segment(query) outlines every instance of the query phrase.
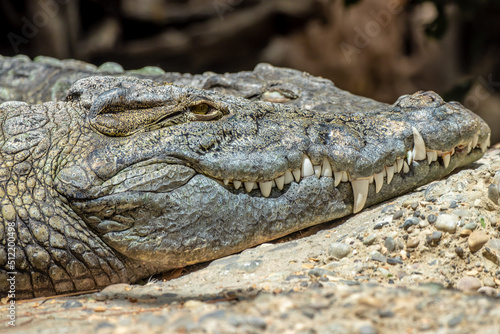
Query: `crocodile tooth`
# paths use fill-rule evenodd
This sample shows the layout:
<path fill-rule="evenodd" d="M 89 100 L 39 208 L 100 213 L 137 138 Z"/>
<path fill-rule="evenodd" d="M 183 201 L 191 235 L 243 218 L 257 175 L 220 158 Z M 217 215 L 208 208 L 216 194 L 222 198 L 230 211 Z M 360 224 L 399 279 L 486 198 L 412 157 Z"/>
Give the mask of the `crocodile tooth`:
<path fill-rule="evenodd" d="M 341 181 L 343 182 L 347 182 L 349 181 L 349 177 L 346 171 L 342 171 L 342 177 Z"/>
<path fill-rule="evenodd" d="M 261 193 L 264 197 L 268 197 L 270 195 L 272 188 L 273 181 L 266 181 L 264 182 L 259 182 L 259 185 Z"/>
<path fill-rule="evenodd" d="M 432 160 L 433 156 L 432 151 L 428 151 L 426 152 L 428 164 L 430 165 L 432 162 Z"/>
<path fill-rule="evenodd" d="M 229 183 L 229 179 L 224 179 L 223 181 L 224 185 L 228 185 Z"/>
<path fill-rule="evenodd" d="M 256 182 L 254 182 L 253 187 L 252 189 L 255 190 L 259 188 L 258 183 Z"/>
<path fill-rule="evenodd" d="M 393 178 L 394 174 L 395 166 L 393 165 L 389 166 L 386 166 L 387 178 L 387 184 L 390 184 Z"/>
<path fill-rule="evenodd" d="M 300 182 L 301 169 L 299 168 L 298 168 L 292 171 L 292 173 L 294 178 L 297 183 Z"/>
<path fill-rule="evenodd" d="M 407 164 L 410 165 L 411 165 L 411 164 L 413 160 L 413 155 L 412 151 L 408 151 L 407 154 Z"/>
<path fill-rule="evenodd" d="M 470 142 L 468 143 L 467 144 L 467 154 L 471 152 L 472 150 L 472 143 Z"/>
<path fill-rule="evenodd" d="M 285 180 L 285 175 L 283 175 L 275 179 L 275 182 L 278 189 L 281 190 L 284 188 Z"/>
<path fill-rule="evenodd" d="M 284 175 L 284 184 L 289 184 L 293 182 L 294 178 L 294 177 L 291 171 L 289 170 L 287 170 Z"/>
<path fill-rule="evenodd" d="M 375 181 L 375 185 L 376 193 L 377 193 L 381 190 L 384 180 L 383 172 L 381 172 L 373 175 L 373 177 Z"/>
<path fill-rule="evenodd" d="M 314 169 L 312 164 L 308 156 L 304 154 L 302 157 L 302 161 L 301 174 L 302 177 L 306 177 L 314 174 Z"/>
<path fill-rule="evenodd" d="M 321 166 L 316 166 L 315 164 L 314 169 L 314 173 L 318 179 L 319 177 L 320 179 L 321 173 Z"/>
<path fill-rule="evenodd" d="M 414 140 L 413 157 L 413 159 L 417 161 L 426 159 L 426 149 L 424 141 L 421 135 L 417 129 L 413 127 L 412 126 Z"/>
<path fill-rule="evenodd" d="M 438 157 L 437 151 L 434 150 L 432 153 L 433 154 L 432 161 L 437 161 Z"/>
<path fill-rule="evenodd" d="M 403 161 L 403 171 L 404 173 L 408 173 L 410 170 L 408 165 L 406 161 Z"/>
<path fill-rule="evenodd" d="M 382 171 L 383 177 L 386 177 L 387 175 L 387 173 L 385 167 Z"/>
<path fill-rule="evenodd" d="M 353 213 L 357 213 L 363 209 L 366 202 L 368 192 L 369 182 L 368 178 L 364 179 L 359 179 L 351 180 L 352 190 L 353 188 L 354 200 Z"/>
<path fill-rule="evenodd" d="M 472 140 L 472 148 L 475 148 L 476 147 L 478 142 L 479 136 L 478 134 L 475 134 Z"/>
<path fill-rule="evenodd" d="M 372 175 L 367 179 L 369 179 L 369 183 L 372 184 L 374 181 L 374 175 Z"/>
<path fill-rule="evenodd" d="M 334 172 L 334 185 L 336 188 L 341 181 L 342 179 L 342 172 Z"/>
<path fill-rule="evenodd" d="M 239 189 L 241 186 L 241 181 L 235 181 L 237 180 L 233 181 L 233 186 L 234 184 L 235 189 Z"/>
<path fill-rule="evenodd" d="M 402 158 L 398 158 L 396 161 L 396 169 L 397 173 L 401 172 L 401 171 L 403 167 L 403 160 Z"/>
<path fill-rule="evenodd" d="M 251 192 L 254 187 L 255 183 L 256 182 L 243 182 L 244 184 L 245 189 L 247 193 Z"/>
<path fill-rule="evenodd" d="M 449 152 L 443 155 L 442 156 L 443 161 L 445 169 L 446 168 L 447 168 L 449 164 L 451 156 L 451 155 Z"/>
<path fill-rule="evenodd" d="M 327 158 L 325 157 L 323 158 L 321 174 L 323 176 L 332 177 L 333 174 L 331 166 Z"/>
<path fill-rule="evenodd" d="M 488 135 L 486 139 L 481 143 L 479 145 L 483 153 L 485 152 L 490 145 L 491 144 L 490 139 L 491 134 L 489 132 Z"/>

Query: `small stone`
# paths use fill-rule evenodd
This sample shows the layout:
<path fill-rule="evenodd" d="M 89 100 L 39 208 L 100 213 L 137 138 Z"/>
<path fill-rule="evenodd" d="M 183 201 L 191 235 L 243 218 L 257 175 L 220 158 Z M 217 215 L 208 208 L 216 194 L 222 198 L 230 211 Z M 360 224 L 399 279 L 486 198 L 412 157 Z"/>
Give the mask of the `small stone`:
<path fill-rule="evenodd" d="M 331 244 L 328 250 L 328 253 L 332 256 L 337 259 L 339 259 L 343 258 L 349 254 L 351 250 L 350 246 L 344 243 L 340 242 L 336 242 Z"/>
<path fill-rule="evenodd" d="M 370 234 L 372 235 L 368 235 L 365 239 L 364 237 L 363 244 L 366 246 L 372 245 L 376 239 L 378 237 L 374 234 Z"/>
<path fill-rule="evenodd" d="M 400 210 L 396 212 L 395 212 L 393 216 L 393 220 L 396 220 L 402 217 L 403 217 L 404 213 L 404 210 Z"/>
<path fill-rule="evenodd" d="M 499 251 L 500 251 L 500 239 L 495 238 L 491 238 L 487 243 L 486 246 L 494 250 Z"/>
<path fill-rule="evenodd" d="M 427 216 L 427 221 L 431 224 L 435 223 L 437 219 L 437 216 L 433 214 L 431 214 Z"/>
<path fill-rule="evenodd" d="M 359 328 L 359 334 L 377 334 L 378 332 L 376 328 L 371 325 L 364 325 Z"/>
<path fill-rule="evenodd" d="M 483 247 L 483 245 L 487 243 L 489 239 L 488 235 L 481 231 L 476 230 L 469 236 L 468 243 L 470 249 L 472 253 L 474 253 Z"/>
<path fill-rule="evenodd" d="M 386 257 L 379 252 L 378 251 L 374 251 L 370 253 L 370 255 L 372 260 L 384 263 L 386 262 Z"/>
<path fill-rule="evenodd" d="M 463 258 L 464 254 L 464 250 L 459 246 L 458 245 L 455 249 L 455 253 L 461 258 Z"/>
<path fill-rule="evenodd" d="M 456 227 L 458 222 L 458 217 L 453 215 L 445 214 L 441 214 L 437 219 L 436 224 L 436 228 L 441 231 L 450 233 L 454 233 L 456 231 Z"/>
<path fill-rule="evenodd" d="M 83 306 L 81 302 L 74 300 L 69 300 L 62 304 L 62 308 L 67 309 L 74 308 L 78 308 Z"/>
<path fill-rule="evenodd" d="M 393 252 L 395 249 L 395 242 L 393 238 L 391 237 L 387 237 L 384 242 L 384 245 L 389 252 Z"/>
<path fill-rule="evenodd" d="M 419 217 L 421 213 L 419 210 L 415 210 L 417 211 L 414 211 L 413 216 L 415 217 Z"/>
<path fill-rule="evenodd" d="M 107 295 L 102 293 L 94 293 L 92 296 L 94 300 L 99 301 L 105 301 L 107 299 Z"/>
<path fill-rule="evenodd" d="M 467 276 L 460 279 L 457 284 L 457 289 L 463 292 L 474 292 L 478 290 L 482 285 L 480 280 L 474 277 Z"/>
<path fill-rule="evenodd" d="M 494 203 L 498 205 L 499 203 L 499 199 L 500 195 L 499 193 L 499 189 L 498 185 L 494 184 L 491 184 L 488 188 L 488 198 Z"/>
<path fill-rule="evenodd" d="M 476 291 L 487 296 L 492 297 L 496 297 L 498 293 L 497 290 L 491 287 L 488 286 L 484 286 L 480 288 Z"/>
<path fill-rule="evenodd" d="M 485 277 L 483 280 L 483 285 L 486 286 L 491 287 L 495 287 L 496 285 L 493 279 L 494 278 L 489 277 Z"/>
<path fill-rule="evenodd" d="M 423 220 L 421 221 L 420 221 L 418 225 L 420 229 L 421 228 L 424 228 L 430 225 L 428 221 L 424 220 Z"/>
<path fill-rule="evenodd" d="M 456 201 L 452 200 L 449 207 L 450 209 L 455 208 L 458 206 Z"/>
<path fill-rule="evenodd" d="M 410 207 L 411 207 L 412 210 L 416 210 L 419 204 L 417 203 L 419 202 L 413 202 Z"/>
<path fill-rule="evenodd" d="M 431 236 L 432 240 L 434 241 L 438 241 L 440 240 L 442 236 L 442 232 L 440 231 L 434 231 Z"/>
<path fill-rule="evenodd" d="M 415 217 L 411 217 L 406 220 L 403 225 L 402 224 L 403 229 L 408 230 L 411 226 L 418 225 L 420 221 L 420 219 Z"/>
<path fill-rule="evenodd" d="M 392 258 L 387 258 L 387 263 L 392 265 L 399 264 L 403 264 L 403 263 L 400 257 L 396 257 Z"/>
<path fill-rule="evenodd" d="M 468 229 L 462 229 L 460 232 L 460 236 L 465 237 L 466 237 L 472 234 L 472 231 Z"/>
<path fill-rule="evenodd" d="M 382 209 L 381 213 L 385 214 L 386 213 L 390 214 L 394 212 L 395 210 L 395 206 L 397 205 L 393 204 L 391 204 L 386 206 Z"/>
<path fill-rule="evenodd" d="M 419 243 L 419 239 L 417 238 L 410 238 L 407 242 L 407 247 L 410 248 L 415 248 L 417 247 Z"/>
<path fill-rule="evenodd" d="M 500 258 L 496 253 L 496 252 L 492 250 L 488 247 L 484 247 L 482 253 L 483 257 L 489 260 L 498 266 L 500 266 Z"/>
<path fill-rule="evenodd" d="M 469 222 L 471 223 L 468 223 L 464 225 L 464 229 L 467 229 L 472 231 L 476 229 L 477 227 L 477 223 L 473 222 Z"/>
<path fill-rule="evenodd" d="M 450 327 L 454 327 L 458 325 L 463 320 L 464 316 L 463 314 L 458 314 L 460 315 L 457 315 L 448 320 L 448 326 Z"/>

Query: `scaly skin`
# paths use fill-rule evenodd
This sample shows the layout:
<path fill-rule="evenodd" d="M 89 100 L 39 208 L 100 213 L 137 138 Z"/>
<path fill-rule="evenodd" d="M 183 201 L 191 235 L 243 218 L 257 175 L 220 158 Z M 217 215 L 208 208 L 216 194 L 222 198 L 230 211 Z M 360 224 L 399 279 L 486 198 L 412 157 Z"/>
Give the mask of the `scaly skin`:
<path fill-rule="evenodd" d="M 132 282 L 165 270 L 221 257 L 313 225 L 347 215 L 364 207 L 397 196 L 448 173 L 481 157 L 488 144 L 490 128 L 480 118 L 457 103 L 446 103 L 433 92 L 403 96 L 393 106 L 354 96 L 334 87 L 329 81 L 308 76 L 296 71 L 261 65 L 255 71 L 233 76 L 209 75 L 225 85 L 214 84 L 212 90 L 225 90 L 227 94 L 127 77 L 91 77 L 77 81 L 69 91 L 67 101 L 31 105 L 19 102 L 8 102 L 0 105 L 0 199 L 1 203 L 0 294 L 6 295 L 8 272 L 16 270 L 16 299 L 88 290 L 119 282 Z M 261 83 L 259 99 L 290 100 L 287 104 L 253 101 L 235 96 L 248 91 L 240 80 L 241 76 L 250 76 Z M 297 77 L 297 83 L 282 82 L 299 89 L 295 97 L 281 89 L 277 94 L 269 89 L 269 82 L 280 75 L 285 78 Z M 16 247 L 16 261 L 8 262 L 8 238 L 13 237 Z M 283 179 L 292 171 L 299 171 L 295 181 Z M 260 183 L 260 189 L 251 190 L 253 181 Z M 237 182 L 247 182 L 248 191 Z M 443 157 L 432 162 L 434 153 Z M 391 181 L 386 173 L 395 170 Z M 274 181 L 279 187 L 267 188 Z"/>

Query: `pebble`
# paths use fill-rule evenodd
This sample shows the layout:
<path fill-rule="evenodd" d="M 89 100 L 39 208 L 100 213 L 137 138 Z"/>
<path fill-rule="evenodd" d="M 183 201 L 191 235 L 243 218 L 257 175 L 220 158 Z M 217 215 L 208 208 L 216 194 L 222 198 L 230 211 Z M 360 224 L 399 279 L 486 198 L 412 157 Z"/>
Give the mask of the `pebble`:
<path fill-rule="evenodd" d="M 364 238 L 363 243 L 366 246 L 372 245 L 376 239 L 378 237 L 374 234 L 371 234 Z"/>
<path fill-rule="evenodd" d="M 491 287 L 487 286 L 484 286 L 480 288 L 476 291 L 487 296 L 494 297 L 496 297 L 498 293 L 497 290 Z"/>
<path fill-rule="evenodd" d="M 407 242 L 407 247 L 410 248 L 416 248 L 418 245 L 420 240 L 417 238 L 410 238 Z"/>
<path fill-rule="evenodd" d="M 396 220 L 402 217 L 403 217 L 404 213 L 404 210 L 400 210 L 396 212 L 395 212 L 393 216 L 393 220 Z"/>
<path fill-rule="evenodd" d="M 486 245 L 488 247 L 495 250 L 500 251 L 500 239 L 494 238 L 493 238 L 489 240 Z"/>
<path fill-rule="evenodd" d="M 458 221 L 458 217 L 453 215 L 445 214 L 441 214 L 437 219 L 436 224 L 436 228 L 441 231 L 450 233 L 454 233 L 456 230 L 457 225 Z"/>
<path fill-rule="evenodd" d="M 431 224 L 435 223 L 437 219 L 437 216 L 433 214 L 431 214 L 427 216 L 427 221 Z"/>
<path fill-rule="evenodd" d="M 349 254 L 351 250 L 350 246 L 344 243 L 339 242 L 335 242 L 330 245 L 328 251 L 329 254 L 337 259 L 339 259 L 343 258 Z"/>
<path fill-rule="evenodd" d="M 376 328 L 371 325 L 364 325 L 359 328 L 359 334 L 377 334 L 378 332 Z"/>
<path fill-rule="evenodd" d="M 468 236 L 472 234 L 472 231 L 468 229 L 462 229 L 460 232 L 460 236 L 464 237 Z"/>
<path fill-rule="evenodd" d="M 455 249 L 455 253 L 461 258 L 463 258 L 464 254 L 464 251 L 462 247 L 458 246 Z"/>
<path fill-rule="evenodd" d="M 488 242 L 489 238 L 484 232 L 476 230 L 469 236 L 468 243 L 470 250 L 474 253 L 480 249 Z"/>
<path fill-rule="evenodd" d="M 452 208 L 456 208 L 458 206 L 456 201 L 452 200 L 454 201 L 451 201 L 449 208 L 452 209 Z"/>
<path fill-rule="evenodd" d="M 457 289 L 463 292 L 474 292 L 478 290 L 478 289 L 482 287 L 481 281 L 478 279 L 474 277 L 469 276 L 465 276 L 458 281 L 457 285 Z"/>
<path fill-rule="evenodd" d="M 419 202 L 413 202 L 410 207 L 411 207 L 412 210 L 416 210 L 419 204 L 417 203 Z"/>
<path fill-rule="evenodd" d="M 387 258 L 387 263 L 392 265 L 399 264 L 403 264 L 402 259 L 401 261 L 401 257 L 395 257 L 393 258 Z"/>
<path fill-rule="evenodd" d="M 495 287 L 496 285 L 493 279 L 494 278 L 488 277 L 487 277 L 483 279 L 483 282 L 484 286 Z"/>
<path fill-rule="evenodd" d="M 498 185 L 494 184 L 491 184 L 488 188 L 488 198 L 494 203 L 498 205 L 499 203 L 499 199 L 500 195 L 499 193 L 499 189 Z"/>
<path fill-rule="evenodd" d="M 374 251 L 370 253 L 370 255 L 372 260 L 384 263 L 387 261 L 386 257 L 379 252 L 378 251 Z"/>
<path fill-rule="evenodd" d="M 389 252 L 393 252 L 394 251 L 396 246 L 395 243 L 394 239 L 391 237 L 387 237 L 384 242 L 384 245 Z"/>
<path fill-rule="evenodd" d="M 465 224 L 464 229 L 473 230 L 475 230 L 477 226 L 477 223 L 473 222 L 472 222 Z"/>
<path fill-rule="evenodd" d="M 430 225 L 428 221 L 423 220 L 421 221 L 420 221 L 418 225 L 420 228 L 424 228 Z"/>
<path fill-rule="evenodd" d="M 420 221 L 420 219 L 416 217 L 410 217 L 412 218 L 408 218 L 402 225 L 403 229 L 408 230 L 411 226 L 418 225 Z"/>

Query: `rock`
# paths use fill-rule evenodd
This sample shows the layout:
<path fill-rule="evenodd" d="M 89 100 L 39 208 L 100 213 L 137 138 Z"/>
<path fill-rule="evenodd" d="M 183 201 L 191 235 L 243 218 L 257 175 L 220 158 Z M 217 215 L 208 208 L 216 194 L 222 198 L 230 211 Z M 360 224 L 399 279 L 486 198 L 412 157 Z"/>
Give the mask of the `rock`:
<path fill-rule="evenodd" d="M 494 203 L 498 205 L 499 203 L 499 199 L 500 195 L 499 193 L 499 189 L 498 185 L 494 184 L 491 184 L 488 188 L 488 198 Z"/>
<path fill-rule="evenodd" d="M 387 258 L 387 263 L 392 265 L 399 264 L 403 264 L 402 259 L 401 261 L 401 257 L 396 257 L 394 258 Z"/>
<path fill-rule="evenodd" d="M 470 250 L 474 253 L 480 249 L 488 242 L 489 238 L 484 232 L 475 230 L 469 237 L 468 242 L 468 243 Z"/>
<path fill-rule="evenodd" d="M 371 325 L 364 325 L 359 328 L 359 334 L 377 334 L 378 332 L 376 328 Z"/>
<path fill-rule="evenodd" d="M 485 286 L 480 288 L 476 291 L 487 296 L 494 297 L 496 297 L 498 293 L 496 289 L 493 288 L 488 286 Z"/>
<path fill-rule="evenodd" d="M 436 228 L 441 231 L 450 233 L 454 233 L 456 231 L 456 227 L 458 222 L 458 217 L 453 215 L 445 214 L 441 214 L 437 219 L 436 224 Z"/>
<path fill-rule="evenodd" d="M 492 250 L 488 247 L 484 247 L 482 253 L 483 257 L 489 260 L 498 266 L 500 266 L 500 258 L 496 253 L 496 252 Z"/>
<path fill-rule="evenodd" d="M 450 209 L 455 208 L 458 206 L 456 201 L 452 200 L 449 207 Z"/>
<path fill-rule="evenodd" d="M 477 227 L 477 223 L 473 222 L 469 222 L 471 223 L 467 223 L 464 227 L 464 229 L 470 230 L 472 231 L 476 229 Z"/>
<path fill-rule="evenodd" d="M 493 279 L 494 278 L 488 277 L 487 277 L 483 279 L 483 285 L 486 286 L 491 287 L 495 287 L 496 285 Z"/>
<path fill-rule="evenodd" d="M 462 247 L 458 246 L 455 249 L 455 253 L 461 258 L 463 258 L 464 254 L 464 251 Z"/>
<path fill-rule="evenodd" d="M 474 277 L 466 276 L 465 276 L 458 281 L 457 285 L 457 289 L 463 292 L 475 292 L 480 288 L 482 287 L 482 284 L 480 280 Z"/>
<path fill-rule="evenodd" d="M 462 229 L 460 232 L 460 236 L 465 237 L 466 237 L 472 234 L 472 231 L 468 229 Z"/>
<path fill-rule="evenodd" d="M 372 245 L 376 239 L 378 237 L 374 234 L 370 234 L 372 235 L 368 235 L 365 239 L 364 237 L 363 244 L 366 246 Z"/>
<path fill-rule="evenodd" d="M 420 221 L 420 219 L 416 217 L 412 217 L 410 218 L 409 218 L 403 223 L 402 228 L 406 230 L 408 230 L 411 226 L 418 225 Z"/>
<path fill-rule="evenodd" d="M 412 238 L 408 239 L 407 243 L 407 247 L 410 248 L 415 248 L 417 247 L 419 243 L 419 239 L 417 238 Z"/>
<path fill-rule="evenodd" d="M 329 246 L 328 253 L 332 256 L 337 259 L 339 259 L 343 258 L 349 254 L 351 250 L 350 246 L 344 243 L 340 242 L 336 242 L 334 243 L 333 243 Z"/>
<path fill-rule="evenodd" d="M 389 252 L 393 252 L 394 251 L 396 246 L 395 243 L 394 239 L 391 237 L 387 237 L 384 242 L 384 245 Z"/>
<path fill-rule="evenodd" d="M 400 210 L 396 212 L 395 212 L 393 216 L 393 220 L 396 220 L 400 218 L 404 215 L 404 210 Z"/>
<path fill-rule="evenodd" d="M 433 214 L 431 214 L 427 216 L 427 221 L 431 224 L 435 223 L 437 219 L 437 216 Z"/>
<path fill-rule="evenodd" d="M 499 251 L 500 251 L 500 239 L 495 238 L 491 238 L 487 243 L 486 246 L 494 250 Z"/>
<path fill-rule="evenodd" d="M 424 228 L 430 225 L 428 221 L 424 220 L 420 221 L 418 225 L 420 228 Z"/>
<path fill-rule="evenodd" d="M 370 255 L 372 260 L 384 263 L 386 262 L 386 257 L 379 252 L 378 251 L 374 251 L 370 253 Z"/>

